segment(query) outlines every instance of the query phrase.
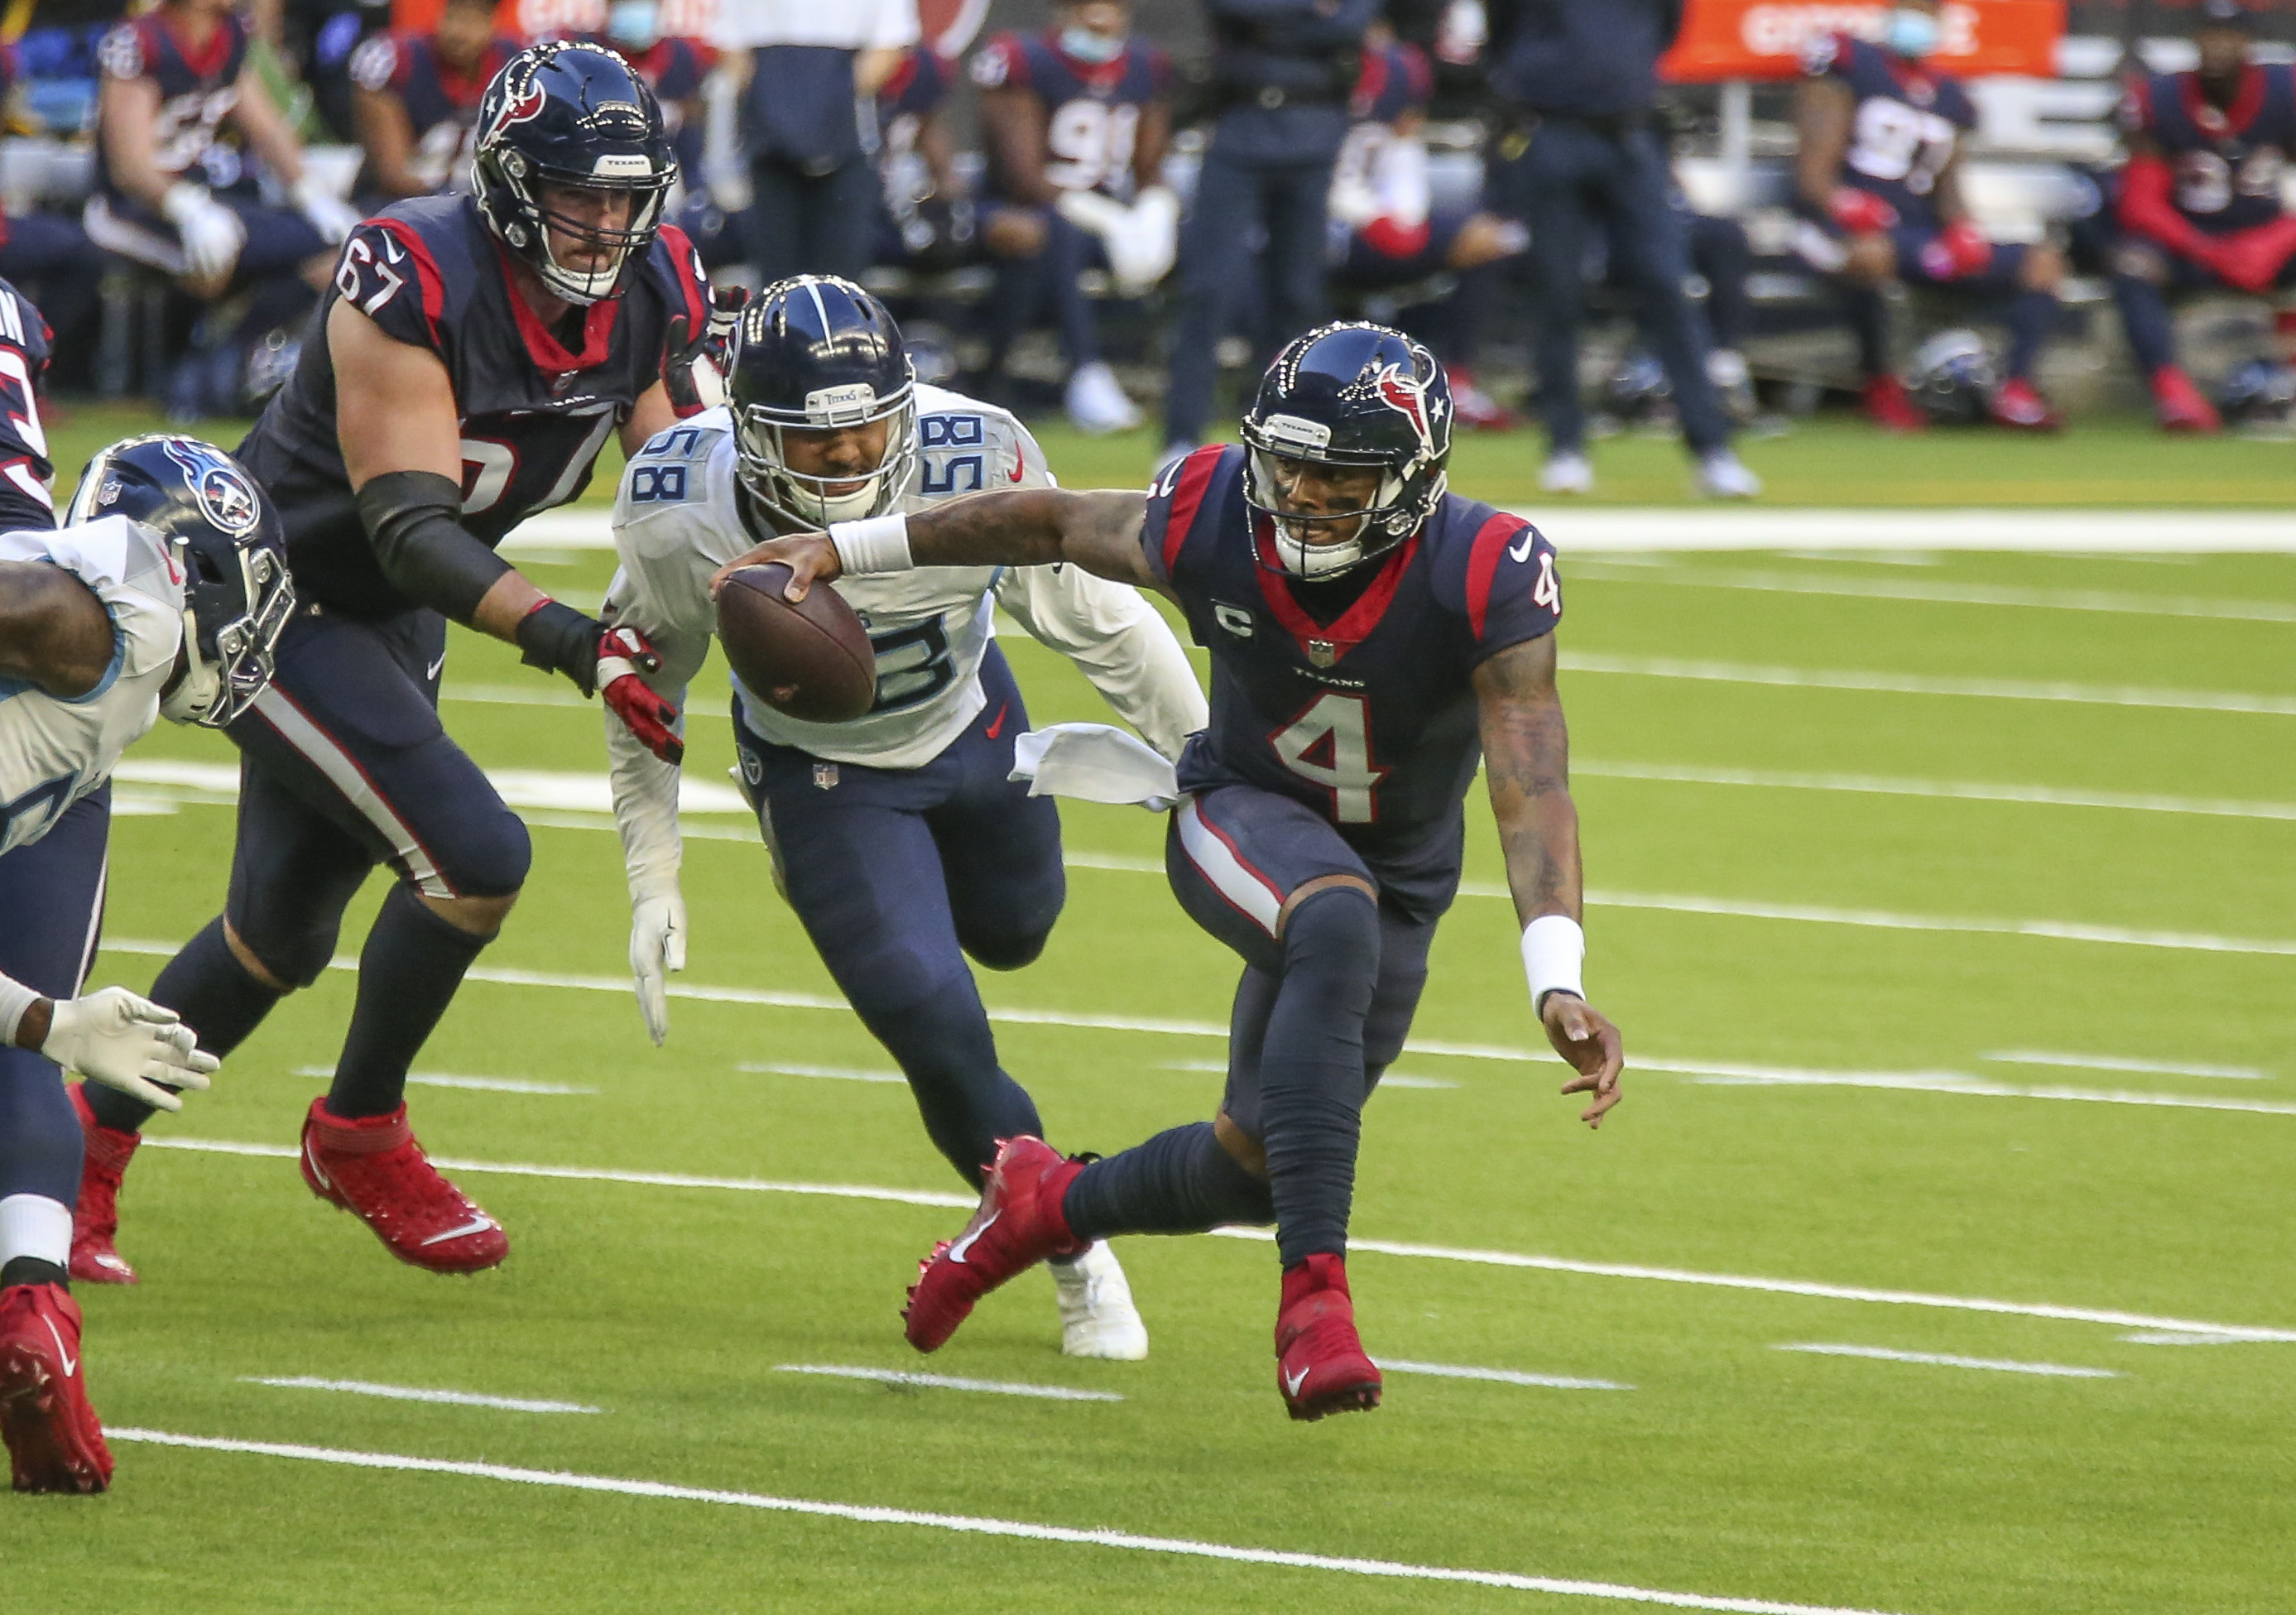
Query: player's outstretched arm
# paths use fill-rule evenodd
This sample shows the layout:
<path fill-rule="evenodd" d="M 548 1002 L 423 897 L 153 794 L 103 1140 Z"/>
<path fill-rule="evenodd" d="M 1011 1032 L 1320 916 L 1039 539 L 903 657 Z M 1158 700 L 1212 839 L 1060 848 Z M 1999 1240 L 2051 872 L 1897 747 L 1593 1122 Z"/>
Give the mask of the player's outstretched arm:
<path fill-rule="evenodd" d="M 917 567 L 1073 564 L 1099 577 L 1168 594 L 1149 568 L 1141 542 L 1147 505 L 1146 493 L 1118 490 L 1073 491 L 1048 488 L 986 493 L 948 502 L 924 512 L 835 524 L 831 533 L 794 535 L 760 544 L 721 567 L 709 582 L 713 599 L 730 571 L 775 562 L 791 568 L 784 597 L 800 602 L 814 581 L 833 581 L 841 576 L 906 571 Z"/>
<path fill-rule="evenodd" d="M 37 562 L 0 562 L 0 677 L 35 685 L 46 694 L 68 700 L 86 695 L 101 683 L 114 653 L 115 641 L 111 618 L 97 595 L 82 580 L 59 567 Z"/>
<path fill-rule="evenodd" d="M 1576 811 L 1568 789 L 1568 730 L 1555 684 L 1556 648 L 1552 633 L 1504 649 L 1480 664 L 1473 675 L 1488 786 L 1511 889 L 1524 932 L 1523 955 L 1537 1011 L 1552 1045 L 1579 1073 L 1561 1090 L 1593 1095 L 1581 1119 L 1593 1127 L 1621 1099 L 1622 1042 L 1617 1028 L 1585 999 L 1580 984 L 1582 875 Z"/>

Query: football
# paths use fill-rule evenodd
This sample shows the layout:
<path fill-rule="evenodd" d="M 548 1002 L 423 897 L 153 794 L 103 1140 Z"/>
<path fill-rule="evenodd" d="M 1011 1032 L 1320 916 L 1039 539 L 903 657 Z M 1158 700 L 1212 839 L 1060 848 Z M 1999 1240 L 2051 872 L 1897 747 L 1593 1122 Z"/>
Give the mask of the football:
<path fill-rule="evenodd" d="M 857 615 L 830 586 L 817 583 L 800 603 L 788 602 L 783 591 L 791 573 L 786 565 L 771 563 L 744 567 L 728 576 L 716 603 L 718 634 L 729 666 L 748 690 L 784 715 L 809 723 L 847 722 L 866 714 L 874 703 L 876 675 L 873 648 Z"/>

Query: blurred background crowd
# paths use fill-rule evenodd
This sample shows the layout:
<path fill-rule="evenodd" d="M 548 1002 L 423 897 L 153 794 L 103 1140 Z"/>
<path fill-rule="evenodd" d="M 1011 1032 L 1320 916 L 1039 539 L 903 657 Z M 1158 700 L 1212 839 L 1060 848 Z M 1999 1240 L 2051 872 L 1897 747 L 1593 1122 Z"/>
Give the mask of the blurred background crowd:
<path fill-rule="evenodd" d="M 594 37 L 622 52 L 654 86 L 678 144 L 685 181 L 673 216 L 719 280 L 757 285 L 800 270 L 848 275 L 886 298 L 904 321 L 922 375 L 1098 433 L 1155 428 L 1168 451 L 1219 429 L 1223 381 L 1319 317 L 1364 315 L 1419 333 L 1450 366 L 1461 430 L 1536 429 L 1549 491 L 1591 488 L 1589 437 L 1620 430 L 1678 432 L 1706 493 L 1756 492 L 1730 444 L 1824 406 L 1856 408 L 1894 432 L 1946 423 L 2046 432 L 2090 412 L 2146 409 L 2165 430 L 2288 430 L 2296 388 L 2296 220 L 2285 207 L 2296 144 L 2296 12 L 2277 0 L 168 0 L 125 11 L 106 0 L 10 0 L 0 15 L 2 275 L 35 300 L 54 332 L 53 392 L 151 398 L 177 418 L 252 411 L 283 378 L 342 234 L 365 211 L 463 183 L 480 92 L 507 55 L 532 38 Z"/>

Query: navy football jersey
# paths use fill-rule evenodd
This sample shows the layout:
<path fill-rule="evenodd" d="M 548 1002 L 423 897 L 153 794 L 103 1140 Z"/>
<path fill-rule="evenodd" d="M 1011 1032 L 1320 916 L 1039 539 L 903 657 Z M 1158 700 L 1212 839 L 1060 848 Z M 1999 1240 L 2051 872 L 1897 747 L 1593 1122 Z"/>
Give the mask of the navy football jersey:
<path fill-rule="evenodd" d="M 2219 110 L 2206 100 L 2195 72 L 2162 73 L 2132 80 L 2121 112 L 2124 126 L 2151 136 L 2172 170 L 2171 202 L 2195 227 L 2214 234 L 2234 233 L 2269 223 L 2282 216 L 2280 177 L 2288 158 L 2296 154 L 2296 66 L 2251 63 L 2230 107 Z"/>
<path fill-rule="evenodd" d="M 1191 791 L 1240 782 L 1287 796 L 1317 810 L 1358 848 L 1398 844 L 1456 820 L 1480 760 L 1479 715 L 1470 676 L 1492 653 L 1554 631 L 1562 609 L 1554 548 L 1524 520 L 1451 495 L 1418 534 L 1382 559 L 1332 582 L 1305 585 L 1277 571 L 1268 521 L 1245 505 L 1242 448 L 1215 444 L 1169 467 L 1151 489 L 1142 543 L 1150 568 L 1180 601 L 1194 639 L 1211 652 L 1210 727 L 1193 739 L 1180 764 L 1180 783 Z"/>
<path fill-rule="evenodd" d="M 972 78 L 984 88 L 1013 87 L 1034 92 L 1047 109 L 1046 177 L 1059 190 L 1101 190 L 1128 196 L 1132 184 L 1134 151 L 1142 107 L 1168 95 L 1168 61 L 1162 52 L 1135 42 L 1108 63 L 1080 62 L 1060 50 L 1055 34 L 1027 37 L 1008 33 L 996 36 L 972 61 Z"/>
<path fill-rule="evenodd" d="M 1849 88 L 1855 103 L 1850 136 L 1838 183 L 1877 194 L 1896 208 L 1901 223 L 1915 229 L 1938 227 L 1932 194 L 1938 177 L 1952 158 L 1961 134 L 1976 127 L 1976 110 L 1958 80 L 1845 34 L 1820 35 L 1805 53 L 1804 68 L 1811 76 L 1834 78 Z"/>
<path fill-rule="evenodd" d="M 4 280 L 0 280 L 0 531 L 53 528 L 53 467 L 38 408 L 38 384 L 50 359 L 50 331 L 37 308 Z"/>
<path fill-rule="evenodd" d="M 399 201 L 361 225 L 344 243 L 334 283 L 315 313 L 298 366 L 236 452 L 280 507 L 299 596 L 348 616 L 379 619 L 413 605 L 385 581 L 357 512 L 338 439 L 334 374 L 324 330 L 335 300 L 348 298 L 391 338 L 436 354 L 447 368 L 460 410 L 463 455 L 463 527 L 492 545 L 529 515 L 578 497 L 607 438 L 661 375 L 675 319 L 696 332 L 705 324 L 709 282 L 693 246 L 676 226 L 664 226 L 623 294 L 583 310 L 582 346 L 570 350 L 509 284 L 509 262 L 468 197 L 437 196 Z"/>
<path fill-rule="evenodd" d="M 395 94 L 405 109 L 413 142 L 407 165 L 410 172 L 434 189 L 444 189 L 468 169 L 465 153 L 486 86 L 521 47 L 508 37 L 496 37 L 467 74 L 457 72 L 439 56 L 433 36 L 394 32 L 375 35 L 361 44 L 350 59 L 349 70 L 355 84 L 373 93 Z"/>
<path fill-rule="evenodd" d="M 237 103 L 239 78 L 246 60 L 250 37 L 244 21 L 230 12 L 221 18 L 202 49 L 190 52 L 161 17 L 155 14 L 120 23 L 104 37 L 97 55 L 103 77 L 124 81 L 149 78 L 155 84 L 160 100 L 153 137 L 154 160 L 161 172 L 220 191 L 252 183 L 236 146 L 217 138 L 220 123 Z M 97 187 L 108 195 L 123 195 L 111 174 L 106 143 L 99 119 L 96 141 Z"/>

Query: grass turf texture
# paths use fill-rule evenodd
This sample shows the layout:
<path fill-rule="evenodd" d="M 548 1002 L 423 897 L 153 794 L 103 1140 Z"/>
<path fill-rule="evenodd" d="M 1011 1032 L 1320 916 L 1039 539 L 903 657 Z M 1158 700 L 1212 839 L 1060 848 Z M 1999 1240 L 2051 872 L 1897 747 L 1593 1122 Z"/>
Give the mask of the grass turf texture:
<path fill-rule="evenodd" d="M 1262 1546 L 1903 1612 L 2281 1611 L 2296 1511 L 2288 1345 L 2144 1346 L 2112 1327 L 1359 1254 L 1352 1275 L 1374 1356 L 1627 1381 L 1632 1391 L 1573 1391 L 1396 1375 L 1377 1414 L 1292 1427 L 1271 1385 L 1272 1253 L 1240 1240 L 1124 1242 L 1155 1350 L 1138 1366 L 1062 1359 L 1048 1280 L 1015 1283 L 930 1362 L 903 1346 L 895 1314 L 915 1258 L 964 1214 L 926 1206 L 471 1174 L 461 1180 L 512 1232 L 507 1267 L 469 1282 L 415 1274 L 307 1195 L 290 1161 L 147 1149 L 130 1175 L 122 1240 L 141 1289 L 81 1288 L 94 1400 L 111 1425 L 419 1455 Z M 1730 1086 L 1631 1070 L 1629 1103 L 1594 1137 L 1554 1094 L 1559 1066 L 1407 1054 L 1397 1070 L 1456 1086 L 1383 1092 L 1368 1111 L 1355 1226 L 1364 1237 L 2296 1328 L 2286 1283 L 2291 1116 L 1826 1087 Z M 124 1611 L 460 1610 L 1594 1610 L 1588 1599 L 1352 1578 L 126 1444 L 111 1496 L 0 1501 L 11 1608 Z M 2287 958 L 1594 908 L 1590 984 L 1637 1054 L 2288 1102 Z M 2294 936 L 2285 823 L 1626 780 L 1587 771 L 1576 782 L 1594 887 L 1923 914 L 2034 917 L 2241 937 Z M 742 1062 L 884 1070 L 887 1060 L 845 1012 L 673 999 L 670 1045 L 651 1049 L 627 994 L 479 982 L 467 988 L 419 1068 L 594 1087 L 588 1098 L 414 1088 L 425 1144 L 455 1158 L 950 1192 L 900 1087 L 738 1071 Z M 1757 564 L 1765 570 L 2296 603 L 2296 566 L 2276 557 L 2147 562 L 1966 554 L 1915 570 L 1759 557 L 1566 572 L 1571 652 L 2296 694 L 2282 626 L 1701 588 Z M 2296 801 L 2284 717 L 1578 676 L 1564 681 L 1578 758 Z M 1181 916 L 1157 874 L 1080 866 L 1046 959 L 982 988 L 991 1005 L 1218 1022 L 1235 966 Z M 1004 1023 L 999 1045 L 1063 1148 L 1109 1150 L 1211 1107 L 1216 1038 Z M 627 914 L 615 837 L 598 828 L 537 827 L 534 879 L 486 966 L 619 978 Z M 348 1014 L 353 979 L 340 971 L 288 1003 L 163 1136 L 288 1145 Z M 833 994 L 751 843 L 690 840 L 691 983 Z M 184 939 L 221 898 L 232 816 L 144 794 L 115 825 L 111 939 Z M 1467 897 L 1444 924 L 1418 1037 L 1526 1047 L 1534 1040 L 1504 901 Z M 448 701 L 448 725 L 487 766 L 602 773 L 596 709 Z M 779 1373 L 810 1362 L 1118 1390 L 1118 1404 L 1048 1403 Z M 255 1386 L 242 1377 L 294 1375 L 576 1401 L 604 1413 L 544 1416 Z M 2113 1380 L 2061 1380 L 1775 1351 L 1811 1340 L 2113 1370 Z M 2011 1047 L 2266 1069 L 2267 1082 L 2038 1069 L 1985 1062 Z M 1064 808 L 1071 852 L 1153 860 L 1160 827 L 1136 811 Z M 1103 710 L 1058 658 L 1007 637 L 1037 723 Z M 447 687 L 556 692 L 498 644 L 455 635 Z M 690 770 L 721 780 L 731 752 L 716 667 L 700 680 Z M 162 729 L 134 756 L 230 760 L 219 738 Z M 533 566 L 545 587 L 597 593 L 607 557 Z M 1486 809 L 1470 801 L 1470 881 L 1501 878 Z M 147 986 L 158 960 L 114 948 L 97 979 Z M 1062 440 L 1054 462 L 1072 485 L 1113 475 Z M 1927 452 L 1859 435 L 1856 446 L 1917 467 Z M 353 952 L 381 887 L 373 881 L 345 928 Z M 2023 453 L 2087 452 L 2087 433 Z"/>

